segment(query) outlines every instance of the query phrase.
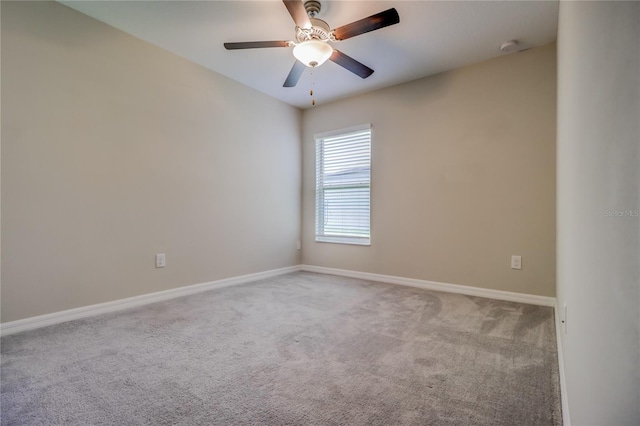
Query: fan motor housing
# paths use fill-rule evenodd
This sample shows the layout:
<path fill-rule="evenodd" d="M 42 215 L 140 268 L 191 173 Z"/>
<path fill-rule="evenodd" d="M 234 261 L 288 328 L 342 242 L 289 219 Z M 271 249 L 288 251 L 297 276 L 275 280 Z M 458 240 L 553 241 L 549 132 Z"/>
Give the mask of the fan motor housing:
<path fill-rule="evenodd" d="M 331 40 L 331 33 L 329 25 L 324 21 L 320 19 L 314 18 L 310 18 L 312 26 L 310 29 L 306 29 L 298 27 L 296 27 L 296 39 L 298 43 L 313 39 L 325 41 Z"/>

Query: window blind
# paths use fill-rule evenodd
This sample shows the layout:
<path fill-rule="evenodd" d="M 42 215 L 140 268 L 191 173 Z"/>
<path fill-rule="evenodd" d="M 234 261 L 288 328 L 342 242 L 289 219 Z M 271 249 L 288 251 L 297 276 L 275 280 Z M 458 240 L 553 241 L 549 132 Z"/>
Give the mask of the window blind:
<path fill-rule="evenodd" d="M 370 245 L 370 176 L 371 154 L 371 129 L 367 125 L 366 128 L 326 136 L 316 137 L 316 241 Z"/>

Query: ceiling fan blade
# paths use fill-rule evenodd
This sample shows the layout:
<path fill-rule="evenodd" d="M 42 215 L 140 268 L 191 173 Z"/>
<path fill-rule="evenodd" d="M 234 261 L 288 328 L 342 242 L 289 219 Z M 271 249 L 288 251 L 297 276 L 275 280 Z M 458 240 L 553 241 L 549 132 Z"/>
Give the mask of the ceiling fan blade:
<path fill-rule="evenodd" d="M 343 26 L 333 30 L 336 40 L 344 40 L 352 37 L 399 23 L 399 15 L 395 8 L 393 8 Z"/>
<path fill-rule="evenodd" d="M 357 75 L 364 79 L 370 76 L 374 71 L 374 70 L 345 54 L 335 49 L 330 59 L 332 61 Z"/>
<path fill-rule="evenodd" d="M 312 26 L 303 3 L 301 0 L 283 0 L 284 3 L 295 23 L 298 27 L 306 29 L 310 29 Z"/>
<path fill-rule="evenodd" d="M 224 47 L 228 50 L 247 49 L 259 48 L 280 47 L 289 47 L 289 41 L 253 41 L 251 42 L 240 42 L 224 43 Z"/>
<path fill-rule="evenodd" d="M 283 85 L 283 87 L 295 87 L 303 73 L 306 66 L 301 62 L 296 60 L 292 68 Z"/>

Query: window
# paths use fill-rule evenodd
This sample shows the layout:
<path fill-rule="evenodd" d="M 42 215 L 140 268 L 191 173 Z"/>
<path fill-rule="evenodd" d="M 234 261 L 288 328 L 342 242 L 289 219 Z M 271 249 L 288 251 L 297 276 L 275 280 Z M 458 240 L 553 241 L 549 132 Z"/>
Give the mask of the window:
<path fill-rule="evenodd" d="M 315 136 L 316 142 L 316 241 L 366 245 L 370 245 L 370 175 L 371 153 L 371 129 L 369 125 L 336 132 L 326 133 Z"/>

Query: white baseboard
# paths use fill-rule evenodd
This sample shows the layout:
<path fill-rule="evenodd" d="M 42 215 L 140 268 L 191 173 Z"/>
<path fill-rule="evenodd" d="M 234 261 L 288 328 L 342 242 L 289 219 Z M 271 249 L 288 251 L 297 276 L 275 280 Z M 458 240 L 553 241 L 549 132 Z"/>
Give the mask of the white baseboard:
<path fill-rule="evenodd" d="M 69 321 L 126 309 L 166 300 L 214 289 L 241 284 L 285 274 L 301 270 L 299 266 L 293 266 L 229 278 L 151 293 L 113 301 L 32 317 L 0 324 L 0 336 L 3 336 Z"/>
<path fill-rule="evenodd" d="M 304 271 L 335 275 L 400 285 L 415 287 L 430 290 L 461 294 L 480 297 L 509 301 L 535 305 L 555 307 L 555 298 L 528 294 L 496 290 L 460 285 L 393 276 L 362 272 L 330 268 L 308 265 L 300 265 L 300 270 Z"/>
<path fill-rule="evenodd" d="M 571 426 L 567 392 L 566 378 L 565 374 L 563 350 L 561 338 L 561 333 L 563 333 L 563 328 L 561 322 L 561 315 L 559 307 L 556 302 L 554 308 L 557 343 L 557 349 L 559 372 L 560 387 L 562 412 L 563 426 Z"/>
<path fill-rule="evenodd" d="M 171 299 L 208 290 L 246 283 L 297 271 L 304 271 L 335 275 L 408 286 L 426 289 L 530 304 L 555 307 L 555 298 L 452 284 L 370 273 L 308 265 L 294 266 L 234 277 L 157 292 L 132 297 L 28 318 L 0 324 L 0 335 L 6 335 L 73 320 Z"/>

